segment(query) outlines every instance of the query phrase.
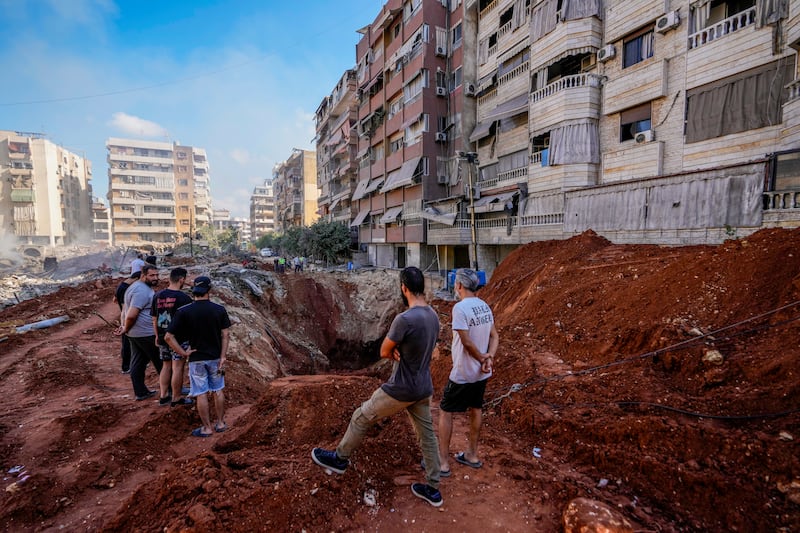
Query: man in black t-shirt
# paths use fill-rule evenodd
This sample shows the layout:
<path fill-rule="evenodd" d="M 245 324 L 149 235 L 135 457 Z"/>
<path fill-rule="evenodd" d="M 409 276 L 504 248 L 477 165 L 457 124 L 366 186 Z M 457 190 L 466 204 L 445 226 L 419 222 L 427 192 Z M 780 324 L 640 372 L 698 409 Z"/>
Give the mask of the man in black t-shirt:
<path fill-rule="evenodd" d="M 190 399 L 182 397 L 182 392 L 184 361 L 183 357 L 171 350 L 164 340 L 167 329 L 174 315 L 180 307 L 192 303 L 192 299 L 181 290 L 185 284 L 187 273 L 186 269 L 179 267 L 171 270 L 168 288 L 158 292 L 153 298 L 151 309 L 151 315 L 156 336 L 156 343 L 159 347 L 163 367 L 159 375 L 160 388 L 164 395 L 159 400 L 160 406 L 187 404 L 193 403 Z M 171 394 L 167 393 L 171 388 Z"/>
<path fill-rule="evenodd" d="M 224 307 L 210 301 L 211 279 L 205 276 L 201 276 L 194 279 L 192 291 L 195 301 L 179 309 L 173 317 L 164 339 L 174 352 L 189 359 L 190 395 L 196 399 L 198 412 L 202 422 L 202 426 L 192 431 L 192 437 L 209 437 L 215 432 L 224 432 L 227 428 L 224 419 L 224 369 L 228 347 L 229 337 L 230 319 Z M 210 414 L 208 392 L 214 393 L 216 422 L 212 424 Z M 188 343 L 188 348 L 183 348 L 179 342 Z"/>
<path fill-rule="evenodd" d="M 113 301 L 118 304 L 121 313 L 124 302 L 124 297 L 125 293 L 132 283 L 138 280 L 141 274 L 141 270 L 133 273 L 119 284 L 115 292 Z M 121 366 L 121 371 L 124 375 L 130 372 L 131 354 L 131 350 L 129 338 L 124 333 L 121 337 L 121 357 L 122 361 Z"/>

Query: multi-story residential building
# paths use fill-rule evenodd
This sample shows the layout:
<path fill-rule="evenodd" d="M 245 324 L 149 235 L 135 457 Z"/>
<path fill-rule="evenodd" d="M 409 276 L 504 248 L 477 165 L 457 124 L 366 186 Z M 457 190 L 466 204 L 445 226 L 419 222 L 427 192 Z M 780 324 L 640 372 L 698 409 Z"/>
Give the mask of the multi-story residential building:
<path fill-rule="evenodd" d="M 176 143 L 111 138 L 107 140 L 109 187 L 108 197 L 111 211 L 113 240 L 115 244 L 175 243 L 195 232 L 198 227 L 211 224 L 211 201 L 207 159 L 203 149 L 180 145 Z"/>
<path fill-rule="evenodd" d="M 218 231 L 222 231 L 230 227 L 230 219 L 231 221 L 230 212 L 228 209 L 213 209 L 212 214 L 212 222 L 214 229 Z"/>
<path fill-rule="evenodd" d="M 252 242 L 251 231 L 251 227 L 249 219 L 242 217 L 232 217 L 229 223 L 229 227 L 235 228 L 238 232 L 240 243 L 244 246 L 249 244 Z"/>
<path fill-rule="evenodd" d="M 292 226 L 300 227 L 312 225 L 319 217 L 317 199 L 317 176 L 316 155 L 314 151 L 295 149 L 289 158 L 275 167 L 273 173 L 273 187 L 275 203 L 275 224 L 276 230 L 285 231 Z"/>
<path fill-rule="evenodd" d="M 351 210 L 351 199 L 358 181 L 358 167 L 356 158 L 357 146 L 357 137 L 354 127 L 357 120 L 358 106 L 355 98 L 356 92 L 356 71 L 351 69 L 346 71 L 331 94 L 325 97 L 317 110 L 315 115 L 317 139 L 317 186 L 319 190 L 318 205 L 319 215 L 325 220 L 349 224 L 356 214 Z M 353 231 L 354 236 L 357 245 L 357 231 Z"/>
<path fill-rule="evenodd" d="M 469 134 L 473 156 L 465 164 L 476 178 L 475 195 L 464 195 L 455 221 L 430 221 L 429 243 L 455 247 L 476 243 L 478 267 L 491 271 L 518 243 L 566 237 L 591 229 L 615 242 L 676 244 L 717 243 L 734 235 L 743 236 L 766 226 L 800 224 L 800 94 L 797 65 L 800 42 L 800 2 L 758 0 L 669 0 L 663 3 L 646 0 L 467 0 L 465 9 L 477 18 L 477 123 Z"/>
<path fill-rule="evenodd" d="M 4 234 L 12 236 L 20 244 L 51 246 L 91 241 L 93 233 L 92 216 L 91 162 L 84 158 L 48 140 L 43 134 L 8 131 L 0 131 L 0 228 Z"/>
<path fill-rule="evenodd" d="M 464 10 L 461 0 L 426 2 L 419 0 L 390 0 L 372 23 L 360 31 L 363 35 L 356 47 L 358 96 L 358 146 L 359 182 L 351 199 L 358 212 L 350 224 L 357 228 L 362 250 L 368 253 L 370 261 L 377 265 L 401 267 L 412 265 L 427 267 L 438 258 L 442 264 L 453 263 L 454 257 L 439 256 L 435 247 L 429 246 L 424 219 L 454 220 L 460 206 L 456 200 L 465 191 L 465 176 L 459 169 L 457 153 L 465 148 L 474 123 L 476 64 L 476 10 Z M 466 253 L 466 245 L 456 251 Z"/>
<path fill-rule="evenodd" d="M 111 222 L 108 208 L 101 199 L 94 197 L 92 204 L 92 214 L 93 234 L 92 241 L 99 244 L 111 245 Z"/>
<path fill-rule="evenodd" d="M 265 179 L 264 185 L 255 187 L 250 199 L 250 217 L 249 221 L 250 229 L 250 242 L 253 242 L 264 235 L 275 231 L 275 201 L 273 187 L 273 179 Z"/>

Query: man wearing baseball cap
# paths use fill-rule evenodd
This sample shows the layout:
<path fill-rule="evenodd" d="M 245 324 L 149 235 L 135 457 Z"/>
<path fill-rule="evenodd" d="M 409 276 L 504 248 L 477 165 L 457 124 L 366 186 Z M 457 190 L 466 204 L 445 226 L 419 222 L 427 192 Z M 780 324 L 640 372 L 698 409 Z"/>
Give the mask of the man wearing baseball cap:
<path fill-rule="evenodd" d="M 211 301 L 209 295 L 212 285 L 211 279 L 206 276 L 200 276 L 194 279 L 192 290 L 194 302 L 178 309 L 168 328 L 165 340 L 172 350 L 189 361 L 190 395 L 195 398 L 202 425 L 191 432 L 193 437 L 209 437 L 215 432 L 223 432 L 228 428 L 224 420 L 224 370 L 229 341 L 230 319 L 224 307 Z M 208 394 L 214 392 L 216 422 L 212 424 Z M 180 343 L 188 343 L 188 348 L 183 348 Z"/>

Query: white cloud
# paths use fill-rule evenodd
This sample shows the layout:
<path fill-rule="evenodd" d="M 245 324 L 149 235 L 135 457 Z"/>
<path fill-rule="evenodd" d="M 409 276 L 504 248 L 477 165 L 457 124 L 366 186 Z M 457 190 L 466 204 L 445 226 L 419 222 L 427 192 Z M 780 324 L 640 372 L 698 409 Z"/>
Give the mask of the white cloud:
<path fill-rule="evenodd" d="M 126 135 L 141 137 L 168 137 L 168 133 L 165 128 L 154 122 L 121 112 L 113 113 L 112 119 L 108 124 Z"/>
<path fill-rule="evenodd" d="M 230 151 L 230 157 L 235 161 L 241 165 L 246 165 L 250 160 L 250 155 L 248 150 L 240 148 L 235 148 Z"/>

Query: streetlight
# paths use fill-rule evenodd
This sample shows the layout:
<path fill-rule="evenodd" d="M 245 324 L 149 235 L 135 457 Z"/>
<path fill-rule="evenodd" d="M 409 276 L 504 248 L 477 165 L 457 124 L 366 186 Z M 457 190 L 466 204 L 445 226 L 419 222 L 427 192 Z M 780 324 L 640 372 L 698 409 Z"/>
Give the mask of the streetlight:
<path fill-rule="evenodd" d="M 473 166 L 477 167 L 480 163 L 476 152 L 467 152 L 459 151 L 458 154 L 459 159 L 468 163 L 468 181 L 470 205 L 471 249 L 472 247 L 472 267 L 477 273 L 478 269 L 477 246 L 475 215 L 474 208 L 475 190 L 473 184 L 472 170 Z"/>

